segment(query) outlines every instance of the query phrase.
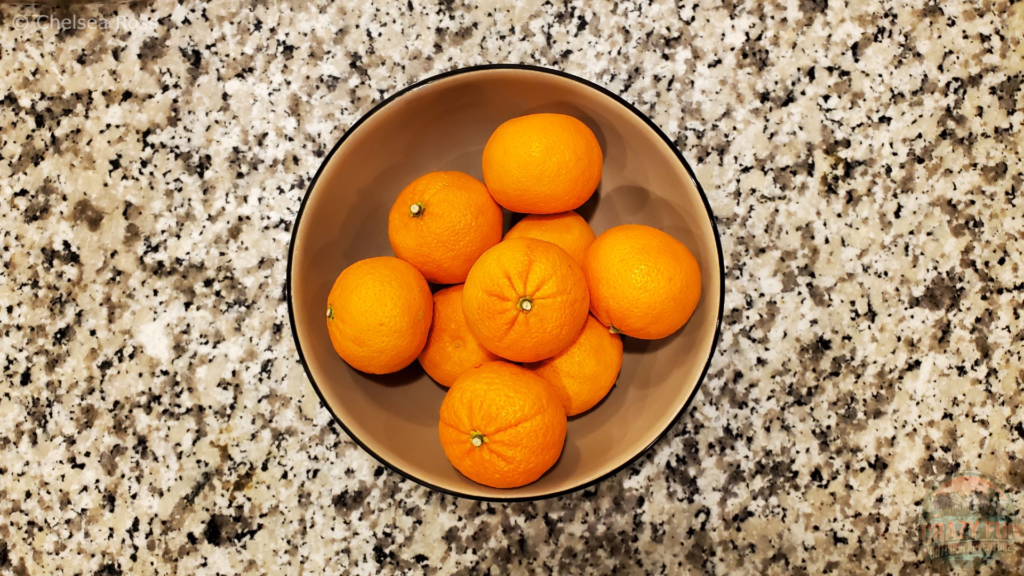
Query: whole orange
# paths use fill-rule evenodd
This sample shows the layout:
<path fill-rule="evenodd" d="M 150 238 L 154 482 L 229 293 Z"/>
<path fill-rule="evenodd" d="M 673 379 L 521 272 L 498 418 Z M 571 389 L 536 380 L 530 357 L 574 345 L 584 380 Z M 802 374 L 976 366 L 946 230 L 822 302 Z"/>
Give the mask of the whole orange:
<path fill-rule="evenodd" d="M 587 222 L 577 212 L 569 211 L 556 214 L 544 215 L 528 215 L 511 228 L 504 238 L 528 237 L 547 241 L 556 244 L 570 254 L 578 263 L 582 264 L 586 252 L 590 245 L 595 239 L 595 235 Z"/>
<path fill-rule="evenodd" d="M 482 347 L 470 331 L 466 323 L 462 305 L 464 285 L 460 284 L 436 292 L 433 296 L 433 318 L 426 344 L 419 357 L 419 361 L 428 375 L 443 386 L 450 386 L 463 372 L 489 361 L 497 361 L 498 357 Z"/>
<path fill-rule="evenodd" d="M 503 222 L 501 210 L 481 182 L 463 173 L 451 171 L 429 173 L 413 181 L 400 193 L 389 214 L 388 229 L 389 240 L 396 255 L 416 267 L 428 281 L 443 284 L 462 283 L 473 264 L 483 252 L 501 240 Z"/>
<path fill-rule="evenodd" d="M 643 225 L 623 225 L 608 230 L 599 236 L 588 250 L 583 264 L 591 299 L 591 310 L 598 320 L 613 330 L 641 339 L 656 339 L 666 337 L 681 328 L 691 316 L 700 298 L 701 288 L 701 275 L 697 261 L 685 245 L 662 231 Z"/>
<path fill-rule="evenodd" d="M 574 117 L 560 114 L 533 114 L 509 120 L 499 126 L 491 135 L 483 152 L 482 164 L 484 181 L 495 200 L 509 211 L 538 214 L 552 214 L 575 209 L 584 203 L 594 192 L 601 178 L 603 157 L 599 142 L 591 130 L 582 122 Z"/>
<path fill-rule="evenodd" d="M 504 362 L 489 362 L 465 372 L 455 381 L 445 396 L 440 411 L 439 435 L 445 454 L 456 469 L 473 481 L 496 488 L 512 488 L 522 486 L 537 479 L 557 461 L 563 447 L 567 426 L 565 411 L 549 384 L 539 377 L 520 367 Z"/>
<path fill-rule="evenodd" d="M 616 381 L 623 360 L 623 348 L 620 336 L 612 333 L 592 316 L 588 316 L 585 326 L 574 342 L 553 357 L 538 363 L 523 366 L 543 378 L 552 385 L 564 407 L 568 416 L 574 416 L 590 409 L 606 396 Z"/>
<path fill-rule="evenodd" d="M 483 254 L 470 271 L 464 288 L 463 308 L 469 328 L 483 346 L 500 357 L 519 362 L 534 362 L 550 357 L 568 346 L 578 335 L 588 315 L 589 299 L 585 278 L 581 267 L 565 250 L 549 242 L 530 238 L 514 238 L 500 243 Z"/>
<path fill-rule="evenodd" d="M 358 370 L 373 374 L 383 374 L 397 371 L 407 366 L 418 357 L 425 344 L 432 318 L 433 302 L 428 284 L 421 274 L 410 264 L 394 257 L 377 257 L 359 261 L 346 268 L 337 278 L 328 296 L 326 322 L 333 347 L 345 361 Z"/>

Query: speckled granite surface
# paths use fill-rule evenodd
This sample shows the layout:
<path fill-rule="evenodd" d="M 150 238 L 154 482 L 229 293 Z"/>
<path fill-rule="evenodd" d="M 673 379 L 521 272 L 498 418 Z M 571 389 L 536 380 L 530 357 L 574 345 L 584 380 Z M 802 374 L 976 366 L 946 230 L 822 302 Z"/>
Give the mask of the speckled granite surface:
<path fill-rule="evenodd" d="M 512 10 L 490 2 L 380 3 L 157 0 L 114 8 L 0 8 L 0 514 L 0 574 L 27 574 L 718 573 L 932 573 L 945 567 L 922 561 L 911 528 L 933 482 L 955 468 L 980 468 L 1019 490 L 1024 488 L 1023 321 L 1024 186 L 1021 160 L 1024 117 L 1024 3 L 994 0 L 919 3 L 831 0 L 660 2 L 524 2 Z M 634 467 L 585 492 L 544 502 L 503 506 L 442 497 L 390 473 L 354 445 L 319 405 L 294 354 L 283 295 L 289 229 L 309 180 L 331 145 L 376 101 L 406 84 L 454 67 L 490 62 L 528 62 L 557 67 L 610 87 L 653 117 L 694 164 L 718 216 L 728 271 L 724 336 L 701 394 L 672 433 Z M 18 17 L 127 17 L 120 29 L 55 30 Z M 995 571 L 1016 572 L 1023 562 L 1014 552 Z"/>

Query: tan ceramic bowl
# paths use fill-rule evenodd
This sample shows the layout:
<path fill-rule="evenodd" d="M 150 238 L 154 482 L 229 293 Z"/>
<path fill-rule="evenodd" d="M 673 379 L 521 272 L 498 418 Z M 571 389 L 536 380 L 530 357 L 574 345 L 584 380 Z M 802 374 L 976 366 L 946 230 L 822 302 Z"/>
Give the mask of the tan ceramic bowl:
<path fill-rule="evenodd" d="M 344 135 L 318 171 L 302 204 L 294 226 L 288 266 L 288 301 L 295 341 L 309 378 L 327 409 L 358 444 L 395 471 L 426 486 L 459 496 L 507 501 L 537 499 L 567 493 L 599 481 L 630 464 L 663 436 L 685 409 L 705 375 L 717 342 L 723 302 L 723 269 L 721 248 L 711 209 L 689 166 L 664 134 L 640 112 L 609 91 L 566 73 L 533 67 L 497 65 L 459 70 L 433 77 L 398 92 L 371 110 Z M 401 372 L 383 377 L 366 375 L 349 367 L 333 350 L 326 327 L 325 304 L 334 279 L 346 266 L 368 257 L 392 255 L 387 234 L 388 211 L 401 189 L 415 178 L 430 171 L 459 170 L 481 179 L 481 153 L 491 132 L 506 119 L 537 112 L 560 112 L 580 118 L 594 131 L 605 154 L 603 179 L 594 197 L 579 210 L 598 234 L 615 225 L 638 222 L 664 230 L 688 246 L 702 269 L 702 296 L 693 316 L 680 332 L 658 342 L 624 338 L 625 357 L 616 386 L 596 408 L 571 420 L 561 460 L 536 482 L 516 489 L 493 489 L 464 478 L 446 459 L 438 438 L 439 409 L 446 390 L 432 381 L 416 363 Z"/>

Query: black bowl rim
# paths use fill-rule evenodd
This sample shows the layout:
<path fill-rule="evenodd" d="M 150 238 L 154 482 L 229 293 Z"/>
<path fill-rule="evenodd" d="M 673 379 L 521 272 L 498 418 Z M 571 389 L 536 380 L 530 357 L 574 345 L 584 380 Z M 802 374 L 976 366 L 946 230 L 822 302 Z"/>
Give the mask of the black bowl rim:
<path fill-rule="evenodd" d="M 310 382 L 321 402 L 333 418 L 356 444 L 386 467 L 405 478 L 428 488 L 448 495 L 480 501 L 509 503 L 537 501 L 566 495 L 596 485 L 630 466 L 663 439 L 689 407 L 704 381 L 719 343 L 725 298 L 725 277 L 723 252 L 714 214 L 704 191 L 692 168 L 675 145 L 652 120 L 620 96 L 590 81 L 560 70 L 525 64 L 486 64 L 455 69 L 426 78 L 401 89 L 377 104 L 348 129 L 324 159 L 307 188 L 294 221 L 289 246 L 286 279 L 286 288 L 289 319 L 296 348 L 301 363 Z M 437 486 L 409 474 L 378 455 L 353 433 L 335 413 L 325 398 L 314 378 L 302 350 L 297 331 L 291 291 L 294 247 L 302 216 L 309 198 L 321 174 L 341 145 L 371 116 L 392 102 L 416 89 L 437 81 L 460 75 L 489 70 L 523 70 L 556 76 L 576 82 L 607 96 L 633 113 L 661 138 L 674 153 L 694 183 L 704 205 L 713 232 L 718 256 L 720 276 L 719 304 L 712 343 L 707 359 L 695 386 L 690 395 L 680 410 L 654 440 L 625 462 L 600 477 L 571 488 L 548 494 L 528 497 L 491 497 L 462 493 Z"/>

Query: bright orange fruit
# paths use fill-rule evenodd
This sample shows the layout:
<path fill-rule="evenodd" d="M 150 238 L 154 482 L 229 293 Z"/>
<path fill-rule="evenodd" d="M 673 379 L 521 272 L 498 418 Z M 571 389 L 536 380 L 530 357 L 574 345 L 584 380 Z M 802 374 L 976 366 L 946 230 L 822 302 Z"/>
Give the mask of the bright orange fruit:
<path fill-rule="evenodd" d="M 549 384 L 539 377 L 520 367 L 504 362 L 489 362 L 465 372 L 454 382 L 444 398 L 440 412 L 439 435 L 445 454 L 456 469 L 473 481 L 496 488 L 514 488 L 535 481 L 557 461 L 563 447 L 567 426 L 565 411 Z"/>
<path fill-rule="evenodd" d="M 502 242 L 484 253 L 472 268 L 465 283 L 463 298 L 463 309 L 469 328 L 483 346 L 500 357 L 519 362 L 535 362 L 552 356 L 570 344 L 582 329 L 588 315 L 589 299 L 585 278 L 580 265 L 564 250 L 551 243 L 531 238 L 514 238 Z"/>
<path fill-rule="evenodd" d="M 560 114 L 533 114 L 509 120 L 499 126 L 490 137 L 483 152 L 482 164 L 484 181 L 495 200 L 509 211 L 538 214 L 551 214 L 572 210 L 580 206 L 593 194 L 601 178 L 603 157 L 599 142 L 591 130 L 582 122 L 574 117 Z"/>
<path fill-rule="evenodd" d="M 585 326 L 574 342 L 553 357 L 538 363 L 523 366 L 543 378 L 552 385 L 564 407 L 568 416 L 574 416 L 590 409 L 606 396 L 615 383 L 621 367 L 623 356 L 623 348 L 620 336 L 612 333 L 592 316 L 588 316 Z"/>
<path fill-rule="evenodd" d="M 588 250 L 584 262 L 584 268 L 590 293 L 591 311 L 603 324 L 627 335 L 642 339 L 656 339 L 666 337 L 681 328 L 691 316 L 700 298 L 701 288 L 701 276 L 698 262 L 684 244 L 662 231 L 643 225 L 623 225 L 608 230 L 599 236 Z"/>
<path fill-rule="evenodd" d="M 409 365 L 419 355 L 425 344 L 432 318 L 433 302 L 428 284 L 421 274 L 410 264 L 394 257 L 377 257 L 359 261 L 346 268 L 337 278 L 328 296 L 326 322 L 333 347 L 345 361 L 358 370 L 373 374 L 383 374 L 397 371 Z"/>
<path fill-rule="evenodd" d="M 505 240 L 518 237 L 528 237 L 547 241 L 556 244 L 570 254 L 578 263 L 582 264 L 586 251 L 595 239 L 595 235 L 587 222 L 576 212 L 570 211 L 556 214 L 544 215 L 528 215 L 511 228 L 505 236 Z"/>
<path fill-rule="evenodd" d="M 503 222 L 501 210 L 482 183 L 466 174 L 452 171 L 429 173 L 413 181 L 400 193 L 389 214 L 388 229 L 389 239 L 396 256 L 416 267 L 428 281 L 441 284 L 462 283 L 473 264 L 483 252 L 501 240 Z"/>
<path fill-rule="evenodd" d="M 419 357 L 420 363 L 429 376 L 443 386 L 450 386 L 463 372 L 489 361 L 498 360 L 498 357 L 480 345 L 469 329 L 464 317 L 462 304 L 464 285 L 460 284 L 436 292 L 433 296 L 433 318 L 426 344 Z"/>

